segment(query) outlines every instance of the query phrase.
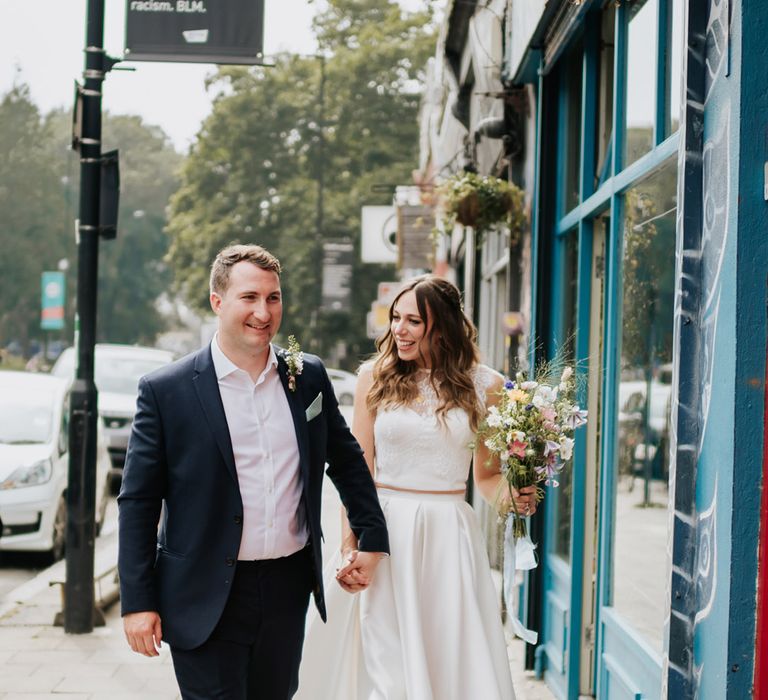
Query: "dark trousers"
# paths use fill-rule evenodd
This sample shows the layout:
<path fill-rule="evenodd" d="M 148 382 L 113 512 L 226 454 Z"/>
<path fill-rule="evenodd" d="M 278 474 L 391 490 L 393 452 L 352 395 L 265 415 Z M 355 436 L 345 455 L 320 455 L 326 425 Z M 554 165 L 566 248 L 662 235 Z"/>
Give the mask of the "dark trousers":
<path fill-rule="evenodd" d="M 256 561 L 238 561 L 230 595 L 220 620 L 209 639 L 200 647 L 190 650 L 171 649 L 174 668 L 183 700 L 290 700 L 297 689 L 306 614 L 313 581 L 310 549 L 306 548 L 295 554 L 279 559 Z"/>

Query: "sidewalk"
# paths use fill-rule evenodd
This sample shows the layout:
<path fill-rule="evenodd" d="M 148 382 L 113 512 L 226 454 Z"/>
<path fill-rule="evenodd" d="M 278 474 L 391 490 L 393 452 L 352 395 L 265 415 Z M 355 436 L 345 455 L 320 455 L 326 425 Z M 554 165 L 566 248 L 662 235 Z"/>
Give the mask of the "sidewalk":
<path fill-rule="evenodd" d="M 124 639 L 118 605 L 113 605 L 106 613 L 106 626 L 96 628 L 91 634 L 79 635 L 64 634 L 63 628 L 53 626 L 54 617 L 61 607 L 60 586 L 48 586 L 48 580 L 61 580 L 64 576 L 64 562 L 59 562 L 16 590 L 0 604 L 0 699 L 5 700 L 139 700 L 173 700 L 179 697 L 168 648 L 164 647 L 159 658 L 148 659 L 130 651 Z M 97 540 L 97 567 L 116 562 L 117 538 L 115 530 Z"/>
<path fill-rule="evenodd" d="M 61 602 L 59 586 L 50 587 L 47 581 L 64 579 L 64 562 L 59 562 L 16 590 L 0 602 L 0 700 L 171 700 L 179 698 L 168 647 L 164 646 L 159 657 L 150 659 L 131 652 L 124 639 L 118 603 L 106 612 L 106 626 L 85 635 L 69 635 L 52 624 Z M 508 647 L 517 700 L 551 700 L 553 696 L 542 682 L 534 680 L 531 674 L 523 671 L 524 643 L 516 639 Z M 338 499 L 331 486 L 325 495 L 323 525 L 329 541 L 325 543 L 326 551 L 338 546 L 339 519 Z M 117 561 L 117 537 L 114 527 L 97 540 L 97 570 Z"/>

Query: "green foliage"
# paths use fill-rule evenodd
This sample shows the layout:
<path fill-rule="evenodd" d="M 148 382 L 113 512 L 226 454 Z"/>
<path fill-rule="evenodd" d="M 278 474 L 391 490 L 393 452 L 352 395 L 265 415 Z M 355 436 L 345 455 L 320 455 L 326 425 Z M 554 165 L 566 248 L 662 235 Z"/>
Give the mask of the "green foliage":
<path fill-rule="evenodd" d="M 65 214 L 69 206 L 66 189 L 66 171 L 55 167 L 55 140 L 50 126 L 33 103 L 27 85 L 17 85 L 0 99 L 0 244 L 0 346 L 16 340 L 26 352 L 32 339 L 43 337 L 40 329 L 40 273 L 44 270 L 56 270 L 59 259 L 71 257 L 74 246 L 72 227 Z"/>
<path fill-rule="evenodd" d="M 61 260 L 68 260 L 66 329 L 51 336 L 72 343 L 76 295 L 77 254 L 74 230 L 79 198 L 79 166 L 77 155 L 68 149 L 71 138 L 71 114 L 61 109 L 42 116 L 31 100 L 27 86 L 18 85 L 1 98 L 0 111 L 0 233 L 0 347 L 13 340 L 20 343 L 26 355 L 32 341 L 43 339 L 40 323 L 40 272 L 57 269 Z M 121 159 L 121 200 L 117 240 L 100 243 L 98 340 L 116 342 L 151 342 L 163 324 L 154 304 L 157 298 L 169 285 L 170 275 L 163 261 L 167 248 L 167 238 L 164 234 L 166 204 L 177 183 L 175 172 L 182 161 L 160 129 L 143 124 L 139 117 L 103 115 L 104 150 L 119 148 Z"/>
<path fill-rule="evenodd" d="M 155 305 L 158 297 L 170 288 L 172 275 L 164 259 L 168 248 L 168 239 L 164 232 L 167 206 L 171 195 L 178 186 L 177 173 L 183 159 L 173 148 L 166 135 L 159 127 L 146 125 L 139 116 L 106 115 L 104 122 L 104 150 L 120 148 L 121 196 L 117 239 L 100 244 L 100 257 L 97 337 L 103 342 L 151 344 L 158 333 L 164 330 L 164 323 Z"/>
<path fill-rule="evenodd" d="M 525 195 L 522 189 L 510 182 L 488 175 L 480 175 L 470 172 L 461 172 L 453 175 L 443 182 L 439 190 L 446 216 L 444 231 L 450 233 L 456 223 L 474 228 L 477 235 L 477 246 L 482 244 L 485 233 L 502 225 L 508 229 L 512 240 L 517 240 L 522 231 L 526 221 L 525 208 Z"/>
<path fill-rule="evenodd" d="M 280 55 L 274 68 L 222 68 L 210 83 L 221 92 L 182 170 L 182 182 L 171 203 L 169 260 L 174 271 L 176 288 L 198 311 L 208 310 L 208 269 L 218 249 L 234 241 L 261 243 L 282 260 L 285 303 L 283 332 L 295 334 L 306 350 L 328 356 L 338 341 L 345 340 L 352 362 L 374 348 L 365 335 L 365 318 L 379 281 L 393 277 L 392 267 L 356 262 L 352 275 L 352 313 L 320 312 L 322 241 L 339 238 L 354 239 L 359 261 L 360 208 L 366 204 L 389 204 L 392 193 L 373 193 L 372 185 L 408 183 L 417 158 L 421 70 L 434 46 L 430 11 L 406 15 L 396 3 L 377 0 L 332 0 L 315 20 L 314 28 L 324 58 Z M 319 181 L 323 182 L 322 218 L 318 211 Z"/>

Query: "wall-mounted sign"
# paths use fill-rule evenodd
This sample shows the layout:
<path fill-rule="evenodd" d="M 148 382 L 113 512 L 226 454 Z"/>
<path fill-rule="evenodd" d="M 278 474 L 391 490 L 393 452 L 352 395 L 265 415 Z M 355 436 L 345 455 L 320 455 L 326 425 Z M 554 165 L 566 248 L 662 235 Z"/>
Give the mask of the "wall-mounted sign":
<path fill-rule="evenodd" d="M 236 64 L 258 64 L 263 62 L 264 0 L 126 0 L 126 37 L 125 60 Z"/>
<path fill-rule="evenodd" d="M 362 229 L 361 248 L 361 257 L 363 263 L 395 263 L 397 259 L 397 214 L 394 206 L 363 206 L 361 218 Z"/>
<path fill-rule="evenodd" d="M 323 271 L 321 309 L 325 311 L 332 311 L 349 312 L 351 307 L 351 288 L 354 257 L 354 246 L 351 241 L 340 239 L 323 242 Z"/>

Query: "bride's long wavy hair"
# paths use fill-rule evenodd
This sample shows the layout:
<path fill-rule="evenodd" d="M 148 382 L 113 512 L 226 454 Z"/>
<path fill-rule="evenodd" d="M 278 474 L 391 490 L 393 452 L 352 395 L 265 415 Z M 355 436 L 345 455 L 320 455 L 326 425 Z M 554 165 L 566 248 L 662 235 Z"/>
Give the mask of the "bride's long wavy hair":
<path fill-rule="evenodd" d="M 389 329 L 377 342 L 377 353 L 373 361 L 373 383 L 367 397 L 367 407 L 372 413 L 379 407 L 408 404 L 418 399 L 417 374 L 419 367 L 416 362 L 400 360 L 392 328 L 392 320 L 395 307 L 399 299 L 410 290 L 414 292 L 419 315 L 427 330 L 429 362 L 422 354 L 422 360 L 431 368 L 430 380 L 439 400 L 437 415 L 441 420 L 451 408 L 462 408 L 468 413 L 472 429 L 476 430 L 482 418 L 482 411 L 473 382 L 472 371 L 479 361 L 479 352 L 476 344 L 477 330 L 462 308 L 460 292 L 450 281 L 433 275 L 424 275 L 409 282 L 398 294 L 389 308 Z"/>

